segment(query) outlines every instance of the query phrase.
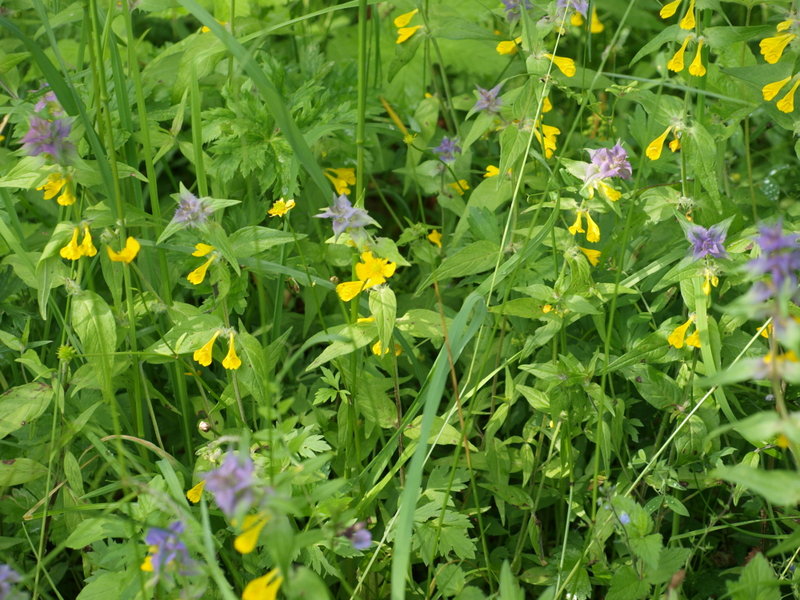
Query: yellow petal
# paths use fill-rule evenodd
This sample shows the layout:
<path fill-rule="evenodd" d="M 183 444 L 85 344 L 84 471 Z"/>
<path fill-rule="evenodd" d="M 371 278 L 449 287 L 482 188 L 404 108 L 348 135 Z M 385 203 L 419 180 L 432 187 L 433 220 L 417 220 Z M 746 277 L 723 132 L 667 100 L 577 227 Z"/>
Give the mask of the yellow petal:
<path fill-rule="evenodd" d="M 687 337 L 685 341 L 686 345 L 691 346 L 696 348 L 700 348 L 701 346 L 699 332 L 698 330 L 694 330 L 696 331 L 688 337 Z"/>
<path fill-rule="evenodd" d="M 571 16 L 570 19 L 570 23 L 574 26 L 582 26 L 584 22 L 584 19 L 580 12 L 575 11 Z"/>
<path fill-rule="evenodd" d="M 442 237 L 441 233 L 437 230 L 433 230 L 430 234 L 427 235 L 427 239 L 433 244 L 440 248 L 442 247 L 442 242 L 441 244 Z"/>
<path fill-rule="evenodd" d="M 601 251 L 579 247 L 579 249 L 586 257 L 589 261 L 592 266 L 597 266 L 599 263 L 601 255 Z"/>
<path fill-rule="evenodd" d="M 129 263 L 133 261 L 137 255 L 140 249 L 140 244 L 135 238 L 128 236 L 125 247 L 119 252 L 115 252 L 109 247 L 106 248 L 110 259 L 115 262 L 120 262 Z"/>
<path fill-rule="evenodd" d="M 682 325 L 675 328 L 669 336 L 667 340 L 670 345 L 678 349 L 682 348 L 685 343 L 685 337 L 687 332 L 693 321 L 694 320 L 690 318 Z"/>
<path fill-rule="evenodd" d="M 704 279 L 704 282 L 702 286 L 702 290 L 704 294 L 704 295 L 709 296 L 711 292 L 711 287 L 710 276 L 706 275 Z"/>
<path fill-rule="evenodd" d="M 268 520 L 264 515 L 248 515 L 244 518 L 243 527 L 243 532 L 235 538 L 234 547 L 240 554 L 249 554 L 255 549 L 261 532 Z"/>
<path fill-rule="evenodd" d="M 76 202 L 76 198 L 74 194 L 71 189 L 71 185 L 67 184 L 62 192 L 57 199 L 57 203 L 62 206 L 70 206 Z"/>
<path fill-rule="evenodd" d="M 679 48 L 667 64 L 668 69 L 675 72 L 681 72 L 684 68 L 684 60 L 685 52 L 691 36 L 687 36 Z"/>
<path fill-rule="evenodd" d="M 550 100 L 549 101 L 549 97 L 545 97 L 543 101 L 542 108 L 542 113 L 546 113 L 552 110 L 553 106 Z"/>
<path fill-rule="evenodd" d="M 511 55 L 515 54 L 518 50 L 518 46 L 515 40 L 507 40 L 506 41 L 502 41 L 497 44 L 496 49 L 497 53 L 504 55 Z"/>
<path fill-rule="evenodd" d="M 686 13 L 679 23 L 679 28 L 686 30 L 690 30 L 694 29 L 696 25 L 695 12 L 695 0 L 691 0 L 688 8 Z"/>
<path fill-rule="evenodd" d="M 97 254 L 97 250 L 93 243 L 91 233 L 89 227 L 85 225 L 84 230 L 84 237 L 81 244 L 80 248 L 82 255 L 92 257 Z"/>
<path fill-rule="evenodd" d="M 153 572 L 154 568 L 152 564 L 152 555 L 148 554 L 145 558 L 140 567 L 140 570 L 146 572 Z"/>
<path fill-rule="evenodd" d="M 543 55 L 552 61 L 555 66 L 567 77 L 573 77 L 576 73 L 576 67 L 574 62 L 571 58 L 561 57 L 551 54 L 546 54 Z"/>
<path fill-rule="evenodd" d="M 598 17 L 597 13 L 596 8 L 593 8 L 592 14 L 592 18 L 590 28 L 590 32 L 594 34 L 600 33 L 604 31 L 605 27 Z"/>
<path fill-rule="evenodd" d="M 787 94 L 776 103 L 776 107 L 782 112 L 787 113 L 793 112 L 794 108 L 794 96 L 796 91 L 800 85 L 800 78 L 798 81 L 794 83 Z"/>
<path fill-rule="evenodd" d="M 764 39 L 759 43 L 761 53 L 764 57 L 765 61 L 770 64 L 774 64 L 778 62 L 788 44 L 797 37 L 794 33 L 785 33 Z"/>
<path fill-rule="evenodd" d="M 493 165 L 489 165 L 486 167 L 486 171 L 482 178 L 488 178 L 496 176 L 499 174 L 499 169 L 497 166 Z"/>
<path fill-rule="evenodd" d="M 189 490 L 186 492 L 186 496 L 189 501 L 195 504 L 200 502 L 202 494 L 206 481 L 207 480 L 203 479 Z"/>
<path fill-rule="evenodd" d="M 587 211 L 586 215 L 587 223 L 587 228 L 586 237 L 587 241 L 592 243 L 596 243 L 600 241 L 600 231 L 599 227 L 596 223 L 591 217 Z"/>
<path fill-rule="evenodd" d="M 662 134 L 653 140 L 648 146 L 646 150 L 646 156 L 652 160 L 657 160 L 660 158 L 666 138 L 673 127 L 667 127 Z"/>
<path fill-rule="evenodd" d="M 583 211 L 577 211 L 576 215 L 576 219 L 572 226 L 569 227 L 568 230 L 572 235 L 576 235 L 578 233 L 584 233 L 585 231 L 583 228 L 582 223 Z"/>
<path fill-rule="evenodd" d="M 249 582 L 243 591 L 242 600 L 275 600 L 283 579 L 279 574 L 277 569 L 273 569 L 263 576 Z"/>
<path fill-rule="evenodd" d="M 220 333 L 218 329 L 212 336 L 207 343 L 193 353 L 193 360 L 204 366 L 208 366 L 212 363 L 213 347 L 214 343 Z"/>
<path fill-rule="evenodd" d="M 614 188 L 610 185 L 602 181 L 598 183 L 601 191 L 608 201 L 614 202 L 618 201 L 621 197 L 622 193 Z"/>
<path fill-rule="evenodd" d="M 682 1 L 683 0 L 673 0 L 661 8 L 659 14 L 662 19 L 666 19 L 672 17 L 676 12 Z"/>
<path fill-rule="evenodd" d="M 61 257 L 70 260 L 78 260 L 83 255 L 80 247 L 77 242 L 79 234 L 79 229 L 75 226 L 70 242 L 60 250 Z"/>
<path fill-rule="evenodd" d="M 344 282 L 337 285 L 336 292 L 340 299 L 346 302 L 351 300 L 357 296 L 362 290 L 364 286 L 364 282 L 358 281 L 352 281 L 348 282 Z"/>
<path fill-rule="evenodd" d="M 766 85 L 762 88 L 762 95 L 765 101 L 771 101 L 780 91 L 791 79 L 791 76 L 784 79 L 770 83 Z"/>
<path fill-rule="evenodd" d="M 230 334 L 229 339 L 229 347 L 228 352 L 224 360 L 223 359 L 222 366 L 226 369 L 231 370 L 235 370 L 241 367 L 242 362 L 236 353 L 235 348 L 234 338 L 234 334 Z"/>
<path fill-rule="evenodd" d="M 413 10 L 402 14 L 397 17 L 393 20 L 393 23 L 396 28 L 402 28 L 407 26 L 415 15 L 418 13 L 418 8 Z"/>
<path fill-rule="evenodd" d="M 467 181 L 463 179 L 461 179 L 456 182 L 450 183 L 449 182 L 448 186 L 455 190 L 462 197 L 467 189 L 468 191 L 470 188 Z"/>
<path fill-rule="evenodd" d="M 207 244 L 201 243 L 195 244 L 195 250 L 192 254 L 192 256 L 199 257 L 204 257 L 216 248 L 212 246 Z"/>
<path fill-rule="evenodd" d="M 208 269 L 212 263 L 216 259 L 216 255 L 209 258 L 205 263 L 198 267 L 187 275 L 187 280 L 193 284 L 198 285 L 203 282 L 206 276 Z"/>
<path fill-rule="evenodd" d="M 788 29 L 793 25 L 794 21 L 793 19 L 789 19 L 781 22 L 776 26 L 776 31 L 781 32 L 785 31 Z"/>
<path fill-rule="evenodd" d="M 59 173 L 51 173 L 48 177 L 48 179 L 46 183 L 36 188 L 39 191 L 44 190 L 43 196 L 45 200 L 51 199 L 57 195 L 68 181 Z"/>
<path fill-rule="evenodd" d="M 670 149 L 673 153 L 679 150 L 681 146 L 679 138 L 675 137 L 671 142 L 670 140 L 669 147 Z"/>
<path fill-rule="evenodd" d="M 396 44 L 402 44 L 415 34 L 414 33 L 422 27 L 421 25 L 417 25 L 410 27 L 404 27 L 397 30 L 398 38 L 397 36 Z"/>

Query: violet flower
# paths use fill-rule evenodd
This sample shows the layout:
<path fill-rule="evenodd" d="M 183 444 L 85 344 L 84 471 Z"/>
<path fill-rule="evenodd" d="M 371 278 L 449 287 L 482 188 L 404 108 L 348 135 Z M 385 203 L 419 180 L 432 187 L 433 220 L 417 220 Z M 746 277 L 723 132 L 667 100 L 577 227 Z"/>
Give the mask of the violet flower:
<path fill-rule="evenodd" d="M 798 234 L 783 234 L 782 222 L 778 221 L 774 226 L 768 226 L 762 225 L 759 229 L 760 235 L 755 239 L 762 251 L 762 255 L 748 262 L 746 267 L 753 276 L 768 276 L 766 281 L 756 283 L 752 289 L 752 293 L 757 301 L 763 301 L 787 290 L 791 291 L 792 297 L 796 295 L 798 282 L 797 273 L 800 268 L 800 246 L 798 242 Z"/>
<path fill-rule="evenodd" d="M 330 218 L 332 222 L 332 228 L 335 235 L 337 237 L 347 230 L 354 240 L 358 237 L 362 237 L 366 235 L 363 228 L 369 225 L 377 225 L 377 222 L 372 219 L 364 209 L 354 207 L 346 196 L 344 194 L 334 197 L 333 206 L 329 207 L 321 213 L 313 216 L 317 218 Z"/>
<path fill-rule="evenodd" d="M 212 493 L 217 504 L 226 516 L 230 519 L 243 507 L 248 508 L 253 503 L 253 493 L 252 488 L 254 469 L 254 465 L 249 456 L 241 456 L 233 452 L 228 452 L 220 466 L 216 469 L 205 474 L 206 489 Z"/>
<path fill-rule="evenodd" d="M 520 18 L 523 5 L 525 10 L 529 10 L 533 7 L 530 0 L 524 0 L 524 4 L 519 0 L 501 0 L 504 6 L 507 20 L 512 23 L 516 21 Z"/>
<path fill-rule="evenodd" d="M 150 548 L 148 555 L 141 567 L 141 570 L 155 573 L 158 577 L 169 565 L 174 564 L 179 567 L 189 567 L 192 562 L 189 556 L 187 547 L 180 539 L 179 535 L 185 530 L 184 522 L 176 521 L 169 525 L 167 529 L 153 527 L 148 530 L 145 541 Z"/>
<path fill-rule="evenodd" d="M 179 204 L 173 217 L 174 222 L 183 224 L 188 228 L 197 228 L 205 224 L 212 211 L 211 208 L 204 199 L 197 197 L 189 191 L 182 187 L 179 197 Z"/>
<path fill-rule="evenodd" d="M 687 231 L 687 239 L 692 245 L 693 256 L 695 260 L 708 256 L 716 258 L 727 258 L 727 253 L 723 245 L 726 237 L 726 228 L 716 224 L 707 229 L 698 225 L 690 225 Z"/>
<path fill-rule="evenodd" d="M 65 164 L 68 160 L 70 155 L 75 149 L 68 137 L 71 132 L 71 120 L 66 117 L 63 109 L 52 92 L 48 92 L 34 105 L 35 115 L 29 120 L 29 129 L 20 141 L 25 153 L 30 156 L 36 156 L 45 155 L 58 164 Z"/>
<path fill-rule="evenodd" d="M 497 113 L 502 105 L 502 99 L 498 96 L 503 83 L 501 83 L 490 89 L 485 89 L 476 85 L 478 95 L 478 99 L 472 110 L 486 110 L 491 113 Z"/>
<path fill-rule="evenodd" d="M 587 14 L 588 10 L 588 0 L 558 0 L 557 5 L 558 10 L 572 10 L 581 14 L 585 18 Z"/>
<path fill-rule="evenodd" d="M 606 148 L 592 149 L 588 150 L 592 164 L 595 168 L 595 173 L 594 177 L 601 179 L 612 177 L 619 177 L 623 179 L 629 179 L 632 175 L 632 170 L 626 150 L 618 143 L 611 148 Z"/>
<path fill-rule="evenodd" d="M 446 136 L 442 138 L 440 145 L 433 149 L 436 152 L 440 160 L 445 163 L 450 164 L 454 163 L 456 159 L 455 154 L 461 152 L 461 148 L 457 144 L 456 138 L 450 138 Z"/>
<path fill-rule="evenodd" d="M 372 534 L 366 527 L 366 522 L 360 521 L 349 527 L 341 534 L 350 541 L 354 549 L 359 550 L 366 550 L 372 545 Z"/>
<path fill-rule="evenodd" d="M 7 564 L 0 564 L 0 600 L 4 600 L 9 597 L 12 590 L 12 585 L 19 582 L 21 578 L 19 574 Z"/>

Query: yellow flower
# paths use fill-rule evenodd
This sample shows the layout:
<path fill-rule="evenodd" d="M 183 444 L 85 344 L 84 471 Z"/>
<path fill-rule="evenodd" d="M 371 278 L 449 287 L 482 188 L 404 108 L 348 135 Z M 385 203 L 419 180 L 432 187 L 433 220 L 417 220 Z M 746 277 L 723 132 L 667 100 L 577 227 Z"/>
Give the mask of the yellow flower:
<path fill-rule="evenodd" d="M 784 79 L 770 83 L 766 85 L 762 88 L 762 95 L 765 101 L 771 101 L 780 91 L 792 78 L 791 76 Z"/>
<path fill-rule="evenodd" d="M 198 267 L 187 275 L 187 280 L 194 285 L 198 285 L 203 282 L 206 276 L 208 269 L 212 263 L 216 260 L 217 256 L 218 255 L 214 254 L 207 259 L 205 263 Z"/>
<path fill-rule="evenodd" d="M 719 283 L 719 278 L 711 270 L 707 269 L 704 272 L 704 282 L 702 287 L 703 291 L 706 296 L 710 295 L 712 286 L 717 288 Z"/>
<path fill-rule="evenodd" d="M 418 13 L 418 8 L 411 11 L 400 15 L 393 20 L 393 23 L 396 28 L 402 28 L 407 26 L 415 15 Z"/>
<path fill-rule="evenodd" d="M 660 11 L 659 14 L 662 19 L 666 19 L 672 17 L 676 12 L 682 1 L 683 0 L 674 0 L 663 6 Z"/>
<path fill-rule="evenodd" d="M 792 86 L 785 96 L 776 103 L 776 107 L 782 112 L 787 113 L 793 112 L 794 108 L 794 96 L 796 91 L 800 85 L 800 79 L 798 79 Z"/>
<path fill-rule="evenodd" d="M 592 266 L 597 266 L 599 263 L 601 255 L 601 251 L 579 247 L 579 249 L 586 257 Z"/>
<path fill-rule="evenodd" d="M 397 29 L 397 36 L 396 44 L 400 44 L 408 40 L 421 27 L 420 25 L 409 27 L 408 26 L 413 17 L 418 13 L 418 8 L 411 11 L 400 15 L 394 19 L 393 23 Z"/>
<path fill-rule="evenodd" d="M 70 242 L 60 250 L 61 257 L 70 260 L 78 260 L 83 254 L 81 248 L 78 244 L 78 237 L 80 232 L 78 227 L 75 227 Z"/>
<path fill-rule="evenodd" d="M 562 132 L 557 127 L 543 124 L 541 126 L 541 132 L 535 126 L 534 130 L 534 134 L 541 145 L 542 145 L 546 158 L 551 158 L 553 155 L 557 147 L 557 136 Z"/>
<path fill-rule="evenodd" d="M 235 538 L 234 547 L 240 554 L 249 554 L 255 549 L 261 532 L 263 528 L 269 520 L 267 515 L 262 514 L 250 515 L 245 516 L 243 524 L 242 533 Z"/>
<path fill-rule="evenodd" d="M 673 153 L 681 149 L 681 144 L 679 139 L 680 138 L 676 137 L 674 139 L 670 141 L 668 146 Z"/>
<path fill-rule="evenodd" d="M 694 76 L 699 77 L 705 76 L 707 71 L 705 67 L 702 62 L 702 49 L 705 42 L 701 39 L 698 44 L 697 50 L 694 58 L 692 62 L 689 67 L 689 73 Z"/>
<path fill-rule="evenodd" d="M 428 240 L 439 248 L 442 248 L 442 242 L 441 244 L 442 236 L 438 230 L 434 230 L 426 236 Z"/>
<path fill-rule="evenodd" d="M 781 22 L 776 26 L 776 31 L 781 32 L 785 31 L 791 27 L 794 23 L 794 19 L 788 19 Z"/>
<path fill-rule="evenodd" d="M 62 193 L 61 193 L 57 199 L 57 203 L 62 206 L 70 206 L 76 202 L 76 198 L 71 188 L 72 188 L 71 184 L 67 182 Z"/>
<path fill-rule="evenodd" d="M 186 492 L 186 496 L 189 501 L 195 504 L 200 502 L 203 491 L 207 480 L 203 479 L 189 490 Z"/>
<path fill-rule="evenodd" d="M 586 237 L 587 241 L 592 243 L 596 243 L 600 241 L 600 230 L 598 225 L 593 220 L 590 215 L 588 211 L 586 213 L 587 226 Z"/>
<path fill-rule="evenodd" d="M 668 69 L 675 72 L 681 72 L 684 68 L 684 58 L 686 49 L 691 37 L 689 34 L 684 40 L 679 48 L 667 64 Z"/>
<path fill-rule="evenodd" d="M 603 180 L 599 180 L 597 183 L 597 187 L 598 187 L 602 195 L 608 200 L 612 202 L 618 201 L 621 196 L 621 192 L 617 190 Z"/>
<path fill-rule="evenodd" d="M 273 569 L 265 575 L 249 582 L 243 591 L 242 600 L 275 600 L 283 580 L 276 569 Z"/>
<path fill-rule="evenodd" d="M 109 247 L 107 247 L 108 255 L 111 261 L 129 263 L 133 261 L 137 255 L 140 249 L 140 243 L 134 238 L 129 236 L 126 241 L 125 247 L 119 252 L 115 252 Z"/>
<path fill-rule="evenodd" d="M 200 243 L 195 244 L 195 250 L 192 254 L 192 256 L 197 257 L 203 257 L 207 255 L 216 248 L 208 244 Z"/>
<path fill-rule="evenodd" d="M 701 346 L 699 331 L 695 329 L 695 332 L 686 338 L 685 342 L 687 346 L 691 346 L 696 348 L 700 348 Z"/>
<path fill-rule="evenodd" d="M 375 318 L 372 316 L 368 317 L 359 317 L 356 322 L 358 324 L 366 324 L 370 323 L 375 322 Z"/>
<path fill-rule="evenodd" d="M 200 30 L 201 33 L 207 33 L 211 31 L 209 27 L 205 26 L 202 26 Z M 217 21 L 220 25 L 224 27 L 227 23 L 228 22 L 222 21 Z"/>
<path fill-rule="evenodd" d="M 603 24 L 600 20 L 597 14 L 596 8 L 593 8 L 590 29 L 591 33 L 595 34 L 603 32 L 605 28 Z"/>
<path fill-rule="evenodd" d="M 686 30 L 690 30 L 694 29 L 696 25 L 695 12 L 695 0 L 691 0 L 688 8 L 686 13 L 683 18 L 679 22 L 679 28 Z"/>
<path fill-rule="evenodd" d="M 499 169 L 497 166 L 493 165 L 487 165 L 485 175 L 484 173 L 483 178 L 488 178 L 496 176 L 499 174 Z"/>
<path fill-rule="evenodd" d="M 551 111 L 553 108 L 553 106 L 551 102 L 547 96 L 546 96 L 543 101 L 542 106 L 542 113 L 546 113 Z"/>
<path fill-rule="evenodd" d="M 678 349 L 682 348 L 685 344 L 686 333 L 694 320 L 693 315 L 683 324 L 675 328 L 669 336 L 667 340 L 670 345 Z"/>
<path fill-rule="evenodd" d="M 347 301 L 351 300 L 363 290 L 382 284 L 393 275 L 396 269 L 396 264 L 385 259 L 375 258 L 369 250 L 361 254 L 361 262 L 357 263 L 355 267 L 355 271 L 358 281 L 345 282 L 337 285 L 336 292 L 343 301 Z"/>
<path fill-rule="evenodd" d="M 140 570 L 146 572 L 153 572 L 154 568 L 152 562 L 152 557 L 158 552 L 159 548 L 157 545 L 152 545 L 148 547 L 148 554 L 145 558 L 140 567 Z"/>
<path fill-rule="evenodd" d="M 512 55 L 518 52 L 518 46 L 522 40 L 521 36 L 512 40 L 508 40 L 499 42 L 496 47 L 497 52 L 502 55 Z"/>
<path fill-rule="evenodd" d="M 646 152 L 646 156 L 650 159 L 655 161 L 660 158 L 667 135 L 671 132 L 674 127 L 670 126 L 665 129 L 663 133 L 652 141 L 647 147 Z"/>
<path fill-rule="evenodd" d="M 574 60 L 570 58 L 557 56 L 545 52 L 544 57 L 552 61 L 553 64 L 567 77 L 573 77 L 576 73 L 576 68 Z"/>
<path fill-rule="evenodd" d="M 798 36 L 789 32 L 763 39 L 759 44 L 761 53 L 764 57 L 765 61 L 770 64 L 774 64 L 778 62 L 782 55 L 788 44 Z"/>
<path fill-rule="evenodd" d="M 372 353 L 377 356 L 387 355 L 390 351 L 388 348 L 383 350 L 379 339 L 371 348 Z M 399 344 L 394 344 L 394 352 L 395 356 L 399 356 L 402 354 L 402 350 Z"/>
<path fill-rule="evenodd" d="M 770 334 L 771 336 L 773 329 L 773 325 L 771 321 L 767 326 L 762 329 L 760 335 L 765 338 L 769 338 Z"/>
<path fill-rule="evenodd" d="M 296 206 L 296 202 L 293 199 L 285 200 L 281 197 L 279 200 L 275 201 L 271 208 L 268 210 L 268 214 L 271 216 L 283 217 L 291 210 Z"/>
<path fill-rule="evenodd" d="M 450 183 L 447 185 L 457 192 L 459 196 L 463 196 L 466 190 L 471 189 L 467 181 L 463 179 L 461 179 L 456 182 Z"/>
<path fill-rule="evenodd" d="M 208 366 L 212 363 L 213 347 L 215 341 L 220 334 L 220 330 L 216 330 L 207 343 L 193 353 L 193 360 L 204 366 Z"/>
<path fill-rule="evenodd" d="M 81 252 L 83 256 L 93 257 L 97 254 L 97 250 L 93 244 L 90 228 L 88 226 L 84 226 L 84 237 L 82 241 L 80 246 Z"/>
<path fill-rule="evenodd" d="M 236 353 L 234 341 L 235 334 L 231 333 L 229 337 L 229 347 L 228 352 L 225 358 L 222 362 L 222 366 L 226 369 L 231 370 L 235 370 L 240 368 L 242 362 Z"/>
<path fill-rule="evenodd" d="M 553 306 L 550 304 L 544 304 L 541 309 L 544 314 L 546 314 L 552 311 L 553 310 Z"/>
<path fill-rule="evenodd" d="M 339 168 L 337 169 L 329 168 L 325 170 L 324 174 L 333 184 L 337 194 L 339 195 L 346 194 L 344 195 L 350 194 L 351 190 L 349 186 L 356 184 L 355 171 L 353 168 Z"/>
<path fill-rule="evenodd" d="M 570 23 L 574 26 L 578 27 L 583 25 L 584 19 L 580 12 L 575 11 L 570 18 Z"/>
<path fill-rule="evenodd" d="M 57 195 L 66 184 L 68 182 L 68 178 L 63 177 L 60 173 L 51 173 L 48 177 L 47 182 L 41 186 L 37 187 L 37 191 L 44 190 L 44 199 L 47 200 L 51 199 Z"/>
<path fill-rule="evenodd" d="M 578 233 L 585 233 L 585 230 L 583 229 L 582 220 L 584 211 L 580 210 L 576 212 L 576 219 L 572 226 L 569 227 L 568 230 L 572 235 L 576 235 Z"/>

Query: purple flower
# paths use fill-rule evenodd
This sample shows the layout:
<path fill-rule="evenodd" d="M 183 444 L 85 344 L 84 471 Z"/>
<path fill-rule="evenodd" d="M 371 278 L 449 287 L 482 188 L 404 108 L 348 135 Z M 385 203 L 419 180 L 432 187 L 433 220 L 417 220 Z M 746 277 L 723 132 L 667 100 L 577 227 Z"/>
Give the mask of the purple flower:
<path fill-rule="evenodd" d="M 756 301 L 763 301 L 787 289 L 794 295 L 798 284 L 797 273 L 800 268 L 800 247 L 797 234 L 783 234 L 782 224 L 779 220 L 774 226 L 768 226 L 762 225 L 759 229 L 760 235 L 755 239 L 762 251 L 762 255 L 748 262 L 746 266 L 752 275 L 759 276 L 767 275 L 767 281 L 756 283 L 751 291 Z"/>
<path fill-rule="evenodd" d="M 349 233 L 354 239 L 365 235 L 363 228 L 368 225 L 373 225 L 377 224 L 368 214 L 364 209 L 353 207 L 347 196 L 343 194 L 334 198 L 333 206 L 329 207 L 321 213 L 313 216 L 317 218 L 330 218 L 332 221 L 332 228 L 335 235 L 337 237 L 346 230 L 350 230 Z"/>
<path fill-rule="evenodd" d="M 498 97 L 498 95 L 503 84 L 501 83 L 488 90 L 476 85 L 478 95 L 478 99 L 472 110 L 486 110 L 492 113 L 497 113 L 502 105 L 502 99 Z"/>
<path fill-rule="evenodd" d="M 340 534 L 349 539 L 354 549 L 359 550 L 366 550 L 371 546 L 372 540 L 371 532 L 366 527 L 366 523 L 362 521 L 363 522 L 357 522 Z"/>
<path fill-rule="evenodd" d="M 205 224 L 212 211 L 210 206 L 202 199 L 195 196 L 181 185 L 181 191 L 179 195 L 179 205 L 174 214 L 173 221 L 184 225 L 189 228 L 196 228 Z"/>
<path fill-rule="evenodd" d="M 698 225 L 692 225 L 688 228 L 687 235 L 688 240 L 692 245 L 693 256 L 695 260 L 707 256 L 711 256 L 715 258 L 727 258 L 727 253 L 723 245 L 726 237 L 726 228 L 716 225 L 712 226 L 707 229 Z"/>
<path fill-rule="evenodd" d="M 501 0 L 504 6 L 506 13 L 506 17 L 509 22 L 514 22 L 520 18 L 522 4 L 520 0 Z M 529 0 L 524 0 L 524 9 L 528 10 L 532 8 L 532 5 Z"/>
<path fill-rule="evenodd" d="M 622 511 L 619 516 L 619 520 L 622 525 L 626 525 L 630 523 L 631 519 L 627 512 Z"/>
<path fill-rule="evenodd" d="M 35 112 L 40 113 L 48 110 L 50 116 L 54 118 L 64 116 L 66 114 L 59 102 L 54 92 L 51 91 L 44 94 L 37 102 L 34 106 Z"/>
<path fill-rule="evenodd" d="M 253 461 L 248 457 L 244 457 L 232 452 L 228 452 L 219 468 L 205 474 L 206 487 L 214 496 L 216 503 L 228 518 L 232 518 L 242 506 L 249 507 L 253 500 L 252 482 L 254 470 Z"/>
<path fill-rule="evenodd" d="M 21 579 L 18 573 L 7 564 L 0 564 L 0 600 L 5 600 L 9 595 L 12 589 L 12 585 L 20 581 Z"/>
<path fill-rule="evenodd" d="M 46 155 L 59 164 L 63 164 L 74 147 L 68 138 L 71 131 L 71 124 L 67 119 L 61 118 L 51 120 L 34 115 L 30 120 L 28 131 L 21 140 L 24 151 L 30 156 Z"/>
<path fill-rule="evenodd" d="M 561 10 L 572 10 L 579 13 L 584 17 L 586 17 L 588 10 L 588 0 L 558 0 L 557 4 L 557 8 Z"/>
<path fill-rule="evenodd" d="M 153 527 L 148 530 L 145 540 L 149 547 L 149 553 L 142 566 L 142 570 L 160 575 L 169 564 L 186 567 L 192 564 L 186 545 L 180 540 L 179 535 L 185 530 L 185 525 L 180 521 L 175 521 L 169 525 L 167 529 Z"/>
<path fill-rule="evenodd" d="M 451 164 L 456 161 L 455 154 L 461 152 L 461 148 L 457 144 L 457 139 L 444 136 L 439 146 L 433 149 L 437 153 L 440 160 L 445 163 Z"/>
<path fill-rule="evenodd" d="M 611 177 L 619 177 L 623 179 L 628 179 L 632 176 L 632 171 L 626 150 L 618 143 L 613 148 L 606 148 L 592 149 L 588 150 L 591 158 L 591 163 L 595 167 L 596 171 L 594 178 L 603 179 Z"/>

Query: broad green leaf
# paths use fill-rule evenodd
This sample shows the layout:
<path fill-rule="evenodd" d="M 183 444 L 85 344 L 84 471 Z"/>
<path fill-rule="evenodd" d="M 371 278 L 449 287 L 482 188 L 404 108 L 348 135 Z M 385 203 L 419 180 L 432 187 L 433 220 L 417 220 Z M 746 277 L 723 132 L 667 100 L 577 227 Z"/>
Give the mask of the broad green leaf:
<path fill-rule="evenodd" d="M 375 320 L 382 353 L 394 352 L 391 340 L 396 318 L 396 311 L 397 305 L 395 295 L 389 286 L 384 285 L 370 290 L 369 295 L 369 305 L 370 311 Z"/>
<path fill-rule="evenodd" d="M 46 467 L 38 462 L 27 458 L 12 459 L 0 460 L 0 488 L 27 483 L 35 480 L 46 475 L 48 471 Z"/>
<path fill-rule="evenodd" d="M 768 471 L 740 464 L 732 467 L 725 466 L 719 467 L 712 472 L 712 477 L 717 477 L 740 485 L 752 492 L 761 495 L 770 503 L 781 506 L 792 506 L 800 503 L 800 479 L 796 472 L 776 469 Z"/>
<path fill-rule="evenodd" d="M 744 568 L 737 582 L 728 582 L 727 586 L 731 600 L 780 600 L 782 596 L 775 574 L 767 559 L 760 553 L 756 553 Z"/>
<path fill-rule="evenodd" d="M 83 350 L 89 361 L 104 357 L 109 360 L 116 347 L 117 339 L 117 328 L 113 314 L 104 299 L 94 292 L 84 290 L 74 296 L 72 310 L 72 324 L 82 344 Z"/>
<path fill-rule="evenodd" d="M 234 255 L 238 258 L 253 256 L 267 250 L 272 247 L 293 242 L 296 239 L 302 239 L 307 236 L 304 234 L 294 234 L 289 232 L 257 226 L 250 226 L 239 229 L 230 236 L 230 242 Z"/>
<path fill-rule="evenodd" d="M 53 397 L 53 388 L 41 383 L 29 383 L 8 390 L 0 396 L 0 440 L 41 415 L 48 407 Z"/>
<path fill-rule="evenodd" d="M 83 521 L 72 531 L 64 543 L 67 548 L 78 549 L 88 546 L 97 541 L 112 538 L 126 538 L 130 535 L 130 531 L 123 520 L 115 517 L 106 516 L 102 517 L 90 518 Z"/>
<path fill-rule="evenodd" d="M 418 286 L 416 293 L 418 295 L 435 281 L 439 281 L 450 278 L 467 276 L 487 271 L 495 266 L 499 249 L 498 245 L 489 241 L 483 240 L 471 244 L 461 249 L 454 254 L 444 259 L 441 265 Z"/>

